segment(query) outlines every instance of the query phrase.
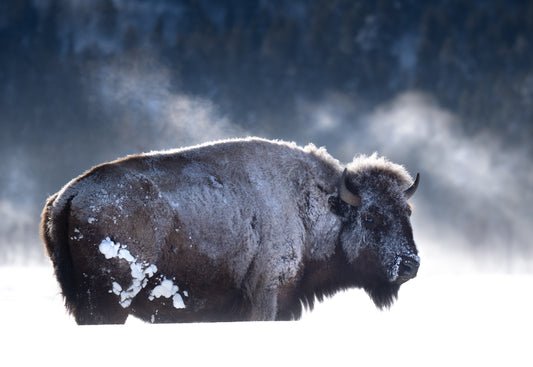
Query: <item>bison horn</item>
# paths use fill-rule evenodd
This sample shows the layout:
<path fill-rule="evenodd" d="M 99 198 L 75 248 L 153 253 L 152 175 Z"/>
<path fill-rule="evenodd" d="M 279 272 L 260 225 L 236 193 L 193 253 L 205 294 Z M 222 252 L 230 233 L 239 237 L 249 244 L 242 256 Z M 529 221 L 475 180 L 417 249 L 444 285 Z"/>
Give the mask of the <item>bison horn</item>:
<path fill-rule="evenodd" d="M 350 205 L 356 207 L 360 205 L 361 201 L 360 197 L 357 195 L 348 190 L 346 186 L 346 181 L 345 183 L 346 177 L 347 169 L 345 168 L 341 177 L 340 183 L 339 186 L 339 196 L 341 200 Z"/>
<path fill-rule="evenodd" d="M 403 192 L 407 199 L 408 199 L 416 192 L 419 182 L 419 178 L 420 176 L 418 172 L 417 174 L 414 183 L 407 189 Z"/>

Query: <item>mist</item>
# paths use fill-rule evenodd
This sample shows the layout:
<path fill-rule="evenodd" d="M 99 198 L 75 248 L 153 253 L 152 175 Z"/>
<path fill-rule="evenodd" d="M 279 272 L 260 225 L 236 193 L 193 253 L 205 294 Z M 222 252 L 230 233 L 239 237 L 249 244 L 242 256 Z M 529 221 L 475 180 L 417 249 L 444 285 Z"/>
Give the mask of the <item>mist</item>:
<path fill-rule="evenodd" d="M 207 98 L 172 91 L 170 83 L 170 70 L 152 60 L 142 60 L 140 61 L 130 61 L 104 66 L 94 71 L 94 83 L 91 87 L 98 98 L 101 105 L 115 122 L 114 130 L 116 145 L 114 149 L 119 155 L 175 148 L 215 140 L 248 135 L 244 129 L 233 123 L 219 112 L 216 105 Z"/>

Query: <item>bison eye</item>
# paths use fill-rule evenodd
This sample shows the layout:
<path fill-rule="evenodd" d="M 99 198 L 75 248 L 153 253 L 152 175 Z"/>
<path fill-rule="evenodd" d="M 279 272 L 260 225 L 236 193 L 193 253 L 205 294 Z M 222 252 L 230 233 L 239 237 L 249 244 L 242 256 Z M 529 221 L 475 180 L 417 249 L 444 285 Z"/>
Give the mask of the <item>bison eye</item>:
<path fill-rule="evenodd" d="M 376 227 L 382 223 L 382 221 L 375 215 L 371 213 L 363 213 L 362 218 L 363 225 L 367 228 L 372 229 L 376 228 Z"/>

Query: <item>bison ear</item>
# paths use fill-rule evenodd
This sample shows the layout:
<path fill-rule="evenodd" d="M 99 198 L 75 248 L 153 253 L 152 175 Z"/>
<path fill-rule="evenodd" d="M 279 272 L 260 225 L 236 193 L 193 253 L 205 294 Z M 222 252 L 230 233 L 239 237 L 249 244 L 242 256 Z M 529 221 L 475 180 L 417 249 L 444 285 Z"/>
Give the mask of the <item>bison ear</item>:
<path fill-rule="evenodd" d="M 350 205 L 350 206 L 357 207 L 361 204 L 361 199 L 360 197 L 349 190 L 346 185 L 346 177 L 347 169 L 345 168 L 341 177 L 339 184 L 338 190 L 339 198 L 344 202 Z"/>

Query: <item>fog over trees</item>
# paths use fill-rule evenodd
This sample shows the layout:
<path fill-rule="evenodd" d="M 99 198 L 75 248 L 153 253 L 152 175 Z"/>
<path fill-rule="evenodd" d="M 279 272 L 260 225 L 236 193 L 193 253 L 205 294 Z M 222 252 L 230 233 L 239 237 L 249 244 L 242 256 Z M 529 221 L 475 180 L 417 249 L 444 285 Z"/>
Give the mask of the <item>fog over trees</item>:
<path fill-rule="evenodd" d="M 533 2 L 500 0 L 467 2 L 456 0 L 413 1 L 293 0 L 186 0 L 182 1 L 110 0 L 10 0 L 0 3 L 0 149 L 2 153 L 0 183 L 0 263 L 23 257 L 43 257 L 37 234 L 38 217 L 46 197 L 92 165 L 131 153 L 184 146 L 220 138 L 253 135 L 322 145 L 343 162 L 350 161 L 354 154 L 378 152 L 403 165 L 412 173 L 421 172 L 421 187 L 415 199 L 414 231 L 424 240 L 433 240 L 451 248 L 468 248 L 475 252 L 508 259 L 525 258 L 523 268 L 533 271 L 530 222 L 533 217 L 532 169 L 533 107 Z"/>

